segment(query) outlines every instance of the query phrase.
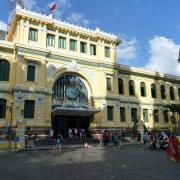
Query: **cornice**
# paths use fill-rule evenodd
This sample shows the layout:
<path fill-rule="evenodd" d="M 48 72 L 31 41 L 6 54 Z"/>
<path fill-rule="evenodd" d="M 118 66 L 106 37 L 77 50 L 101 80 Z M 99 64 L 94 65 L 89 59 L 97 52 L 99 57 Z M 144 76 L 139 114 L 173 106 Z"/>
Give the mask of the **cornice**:
<path fill-rule="evenodd" d="M 9 42 L 5 40 L 0 40 L 0 51 L 8 52 L 13 53 L 14 49 L 14 43 L 13 42 Z"/>
<path fill-rule="evenodd" d="M 18 51 L 22 52 L 26 52 L 38 55 L 46 56 L 48 55 L 47 59 L 51 60 L 50 61 L 54 59 L 57 60 L 61 59 L 67 62 L 70 62 L 74 60 L 81 64 L 101 68 L 99 67 L 110 69 L 120 73 L 119 74 L 129 75 L 129 76 L 133 75 L 143 77 L 150 78 L 156 80 L 160 80 L 167 81 L 175 83 L 180 84 L 180 76 L 176 76 L 167 74 L 145 70 L 144 69 L 127 66 L 121 65 L 116 63 L 106 62 L 102 60 L 98 60 L 87 58 L 80 57 L 75 57 L 74 55 L 73 59 L 71 55 L 71 58 L 68 53 L 66 57 L 66 54 L 63 55 L 58 53 L 59 52 L 52 51 L 46 48 L 39 47 L 35 47 L 18 43 L 16 43 L 15 46 Z"/>
<path fill-rule="evenodd" d="M 121 73 L 127 75 L 131 76 L 132 75 L 139 76 L 143 77 L 142 76 L 147 78 L 151 78 L 155 80 L 160 80 L 172 82 L 176 83 L 180 83 L 180 76 L 178 76 L 162 73 L 159 72 L 155 72 L 147 70 L 141 68 L 137 68 L 128 66 L 120 65 L 121 64 L 116 64 L 115 66 L 117 71 L 121 74 Z"/>
<path fill-rule="evenodd" d="M 117 45 L 121 42 L 119 38 L 116 36 L 112 34 L 101 31 L 99 28 L 96 28 L 96 30 L 91 29 L 68 23 L 67 22 L 58 20 L 53 18 L 52 14 L 48 15 L 42 14 L 35 12 L 23 9 L 18 6 L 15 11 L 12 20 L 11 25 L 14 26 L 17 24 L 17 20 L 20 18 L 27 19 L 33 19 L 36 21 L 38 21 L 45 24 L 49 24 L 55 27 L 63 30 L 67 32 L 75 33 L 80 35 L 87 36 L 94 38 L 96 38 L 96 37 L 100 40 L 108 41 Z M 10 27 L 11 30 L 14 28 Z"/>

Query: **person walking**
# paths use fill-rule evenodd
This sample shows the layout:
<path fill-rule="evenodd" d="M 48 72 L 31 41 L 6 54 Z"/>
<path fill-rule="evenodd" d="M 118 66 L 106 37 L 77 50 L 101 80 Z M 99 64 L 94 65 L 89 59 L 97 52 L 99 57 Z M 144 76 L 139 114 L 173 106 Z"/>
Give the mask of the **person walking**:
<path fill-rule="evenodd" d="M 109 141 L 109 135 L 107 130 L 105 130 L 103 134 L 103 142 L 104 146 L 108 146 L 107 145 Z"/>
<path fill-rule="evenodd" d="M 122 134 L 120 132 L 118 135 L 118 146 L 121 147 L 122 143 Z"/>
<path fill-rule="evenodd" d="M 180 144 L 177 138 L 173 135 L 172 134 L 169 138 L 169 147 L 167 149 L 167 154 L 171 160 L 176 161 L 176 162 L 180 161 Z"/>
<path fill-rule="evenodd" d="M 114 136 L 113 140 L 114 138 L 114 147 L 117 148 L 118 148 L 119 143 L 118 138 L 118 134 L 116 133 L 114 133 L 113 138 Z"/>

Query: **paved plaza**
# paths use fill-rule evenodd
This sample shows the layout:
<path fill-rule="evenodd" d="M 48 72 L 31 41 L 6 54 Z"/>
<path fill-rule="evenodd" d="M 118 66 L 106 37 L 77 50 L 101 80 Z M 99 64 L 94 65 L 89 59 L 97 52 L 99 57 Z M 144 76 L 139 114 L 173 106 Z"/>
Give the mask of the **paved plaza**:
<path fill-rule="evenodd" d="M 112 180 L 110 179 L 119 180 L 176 180 L 180 179 L 180 163 L 175 163 L 171 161 L 166 157 L 165 152 L 159 151 L 154 151 L 144 150 L 144 146 L 133 145 L 129 145 L 121 147 L 120 149 L 115 149 L 112 147 L 107 147 L 107 148 L 96 146 L 89 149 L 81 148 L 75 148 L 63 149 L 63 154 L 57 157 L 53 155 L 51 151 L 45 150 L 38 151 L 20 152 L 0 154 L 0 179 L 3 180 L 72 180 L 83 180 L 81 179 L 90 180 Z"/>

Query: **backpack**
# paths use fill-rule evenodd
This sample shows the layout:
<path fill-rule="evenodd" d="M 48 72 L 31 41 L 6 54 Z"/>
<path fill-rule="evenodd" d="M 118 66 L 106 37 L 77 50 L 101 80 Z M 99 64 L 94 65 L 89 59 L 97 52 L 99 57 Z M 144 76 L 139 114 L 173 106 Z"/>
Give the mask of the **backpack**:
<path fill-rule="evenodd" d="M 56 144 L 61 144 L 61 140 L 59 136 L 56 140 Z"/>

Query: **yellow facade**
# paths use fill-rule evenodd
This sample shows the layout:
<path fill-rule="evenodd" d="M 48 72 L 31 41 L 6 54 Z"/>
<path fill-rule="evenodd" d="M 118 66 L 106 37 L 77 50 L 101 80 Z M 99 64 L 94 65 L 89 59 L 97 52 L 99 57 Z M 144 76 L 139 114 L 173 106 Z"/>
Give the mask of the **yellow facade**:
<path fill-rule="evenodd" d="M 0 126 L 2 127 L 12 123 L 14 126 L 19 123 L 24 123 L 26 127 L 46 128 L 51 127 L 52 115 L 52 106 L 54 103 L 52 99 L 53 91 L 53 87 L 58 78 L 64 75 L 73 75 L 81 78 L 87 89 L 88 95 L 88 105 L 87 109 L 93 109 L 95 113 L 91 117 L 90 130 L 96 130 L 103 128 L 117 129 L 124 128 L 130 128 L 134 125 L 131 115 L 132 108 L 136 109 L 138 119 L 143 121 L 143 110 L 146 110 L 148 119 L 145 123 L 146 127 L 151 129 L 156 128 L 168 128 L 170 125 L 170 115 L 168 123 L 164 121 L 163 112 L 165 108 L 164 106 L 171 103 L 179 103 L 180 97 L 179 91 L 180 85 L 180 78 L 175 76 L 154 72 L 146 71 L 142 69 L 124 66 L 116 63 L 116 48 L 120 41 L 116 36 L 103 32 L 98 29 L 92 30 L 76 26 L 53 19 L 51 15 L 47 16 L 39 14 L 19 8 L 17 8 L 13 18 L 5 41 L 0 41 L 0 61 L 5 60 L 9 62 L 10 66 L 9 77 L 9 81 L 0 81 L 0 99 L 6 99 L 6 106 L 9 106 L 13 100 L 12 120 L 10 112 L 7 107 L 5 117 L 0 119 Z M 34 118 L 24 118 L 25 100 L 35 100 Z M 35 77 L 34 81 L 27 81 L 28 65 L 35 67 Z M 134 80 L 135 95 L 129 95 L 129 81 Z M 124 90 L 123 94 L 119 94 L 118 80 L 120 77 L 123 81 Z M 125 122 L 122 122 L 120 116 L 120 107 L 125 107 Z M 151 84 L 155 83 L 157 97 L 152 99 Z M 160 87 L 164 84 L 166 91 L 166 99 L 161 99 L 161 92 Z M 108 120 L 107 106 L 111 106 L 113 111 L 112 120 Z M 59 48 L 59 37 L 65 38 L 65 48 Z M 145 87 L 146 95 L 142 97 L 140 83 L 145 82 Z M 70 40 L 76 41 L 76 51 L 70 50 Z M 154 122 L 154 117 L 153 113 L 154 109 L 158 110 L 159 122 Z M 175 98 L 174 100 L 170 100 L 170 87 L 173 87 Z M 91 54 L 90 45 L 96 46 L 95 55 Z M 30 30 L 35 33 L 34 40 L 30 39 Z M 107 91 L 107 78 L 111 86 L 111 90 Z M 105 46 L 110 50 L 107 53 L 109 57 L 105 57 Z M 47 34 L 52 36 L 47 41 Z M 81 107 L 79 113 L 83 113 Z M 84 42 L 86 46 L 82 47 Z"/>

